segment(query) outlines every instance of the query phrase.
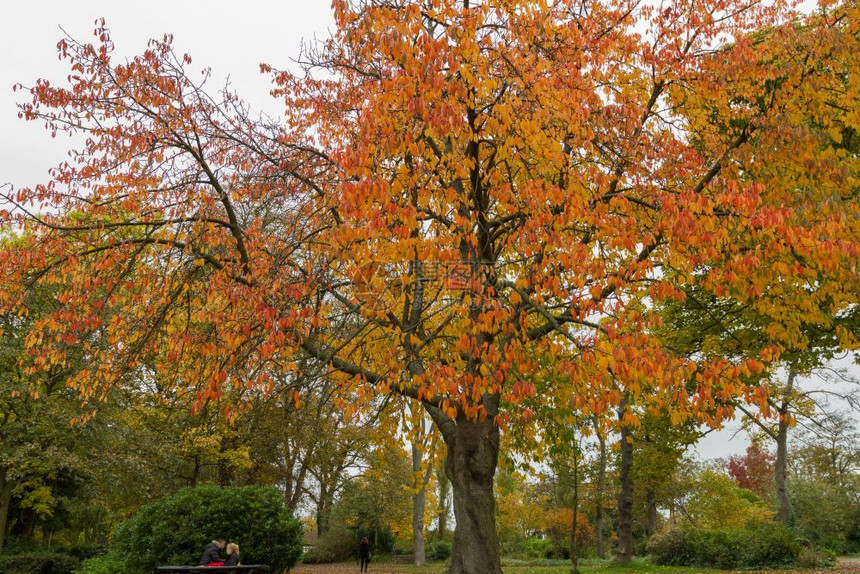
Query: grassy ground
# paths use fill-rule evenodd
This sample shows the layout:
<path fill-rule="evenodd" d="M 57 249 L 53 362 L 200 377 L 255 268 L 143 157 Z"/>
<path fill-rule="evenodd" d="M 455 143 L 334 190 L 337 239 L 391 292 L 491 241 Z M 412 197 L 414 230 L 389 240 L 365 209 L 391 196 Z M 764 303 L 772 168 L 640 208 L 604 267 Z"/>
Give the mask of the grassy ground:
<path fill-rule="evenodd" d="M 726 571 L 696 568 L 666 567 L 653 566 L 646 563 L 637 563 L 624 567 L 614 566 L 606 562 L 584 561 L 581 566 L 581 574 L 730 574 Z M 570 574 L 570 563 L 563 561 L 542 561 L 538 563 L 527 563 L 510 560 L 503 560 L 503 574 Z M 370 572 L 376 574 L 444 574 L 446 567 L 442 564 L 433 564 L 422 567 L 385 563 L 371 563 Z M 301 565 L 292 570 L 299 574 L 351 574 L 359 571 L 356 562 L 326 565 Z M 858 574 L 859 570 L 847 565 L 826 570 L 791 570 L 769 571 L 775 574 L 787 574 L 824 572 L 828 574 Z M 743 574 L 750 574 L 749 570 Z"/>

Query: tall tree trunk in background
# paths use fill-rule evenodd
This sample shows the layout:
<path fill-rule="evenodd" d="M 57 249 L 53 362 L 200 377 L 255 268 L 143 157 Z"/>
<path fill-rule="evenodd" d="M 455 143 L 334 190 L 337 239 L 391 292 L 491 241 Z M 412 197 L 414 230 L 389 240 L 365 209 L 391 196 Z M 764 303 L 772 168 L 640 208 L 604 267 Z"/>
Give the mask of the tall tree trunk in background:
<path fill-rule="evenodd" d="M 569 550 L 571 563 L 571 570 L 572 574 L 579 574 L 578 565 L 578 557 L 577 522 L 579 503 L 579 453 L 575 452 L 573 458 L 573 485 L 572 518 Z"/>
<path fill-rule="evenodd" d="M 789 527 L 791 519 L 791 506 L 786 486 L 787 458 L 787 442 L 789 426 L 789 408 L 791 403 L 796 374 L 792 368 L 789 372 L 787 384 L 779 411 L 779 418 L 778 429 L 776 437 L 777 447 L 775 466 L 775 482 L 779 507 L 779 517 L 782 524 Z"/>
<path fill-rule="evenodd" d="M 32 540 L 35 530 L 37 519 L 36 513 L 31 509 L 21 509 L 19 516 L 20 516 L 20 520 L 17 521 L 11 530 L 12 534 L 23 541 L 28 542 Z"/>
<path fill-rule="evenodd" d="M 430 469 L 422 473 L 423 454 L 421 444 L 416 440 L 412 441 L 412 460 L 413 480 L 418 483 L 412 497 L 412 514 L 413 548 L 414 564 L 419 567 L 426 563 L 425 547 L 424 522 L 426 495 L 426 487 L 428 482 Z M 424 436 L 423 422 L 422 420 L 420 435 Z"/>
<path fill-rule="evenodd" d="M 317 503 L 316 515 L 317 529 L 317 533 L 320 537 L 329 531 L 329 525 L 334 493 L 330 491 L 324 481 L 320 481 L 320 494 Z"/>
<path fill-rule="evenodd" d="M 413 494 L 412 498 L 413 506 L 413 518 L 412 522 L 413 534 L 413 545 L 414 565 L 419 566 L 424 565 L 426 561 L 425 548 L 424 525 L 424 514 L 426 494 L 426 488 L 421 488 L 418 492 Z"/>
<path fill-rule="evenodd" d="M 657 502 L 653 489 L 648 489 L 645 494 L 647 507 L 647 512 L 646 533 L 648 537 L 652 536 L 656 533 L 658 512 L 657 514 Z"/>
<path fill-rule="evenodd" d="M 446 473 L 447 459 L 443 459 L 440 464 L 436 473 L 438 485 L 437 518 L 437 536 L 439 540 L 443 540 L 447 532 L 447 525 L 450 508 L 449 499 L 451 491 L 451 485 Z"/>
<path fill-rule="evenodd" d="M 301 464 L 298 476 L 294 477 L 292 472 L 289 473 L 289 480 L 285 482 L 287 483 L 286 501 L 288 508 L 294 511 L 297 509 L 301 501 L 301 497 L 304 492 L 304 485 L 308 470 L 307 457 Z"/>
<path fill-rule="evenodd" d="M 0 554 L 2 552 L 5 541 L 6 534 L 13 486 L 7 475 L 7 469 L 0 467 Z"/>
<path fill-rule="evenodd" d="M 607 463 L 606 440 L 601 431 L 597 430 L 597 434 L 599 445 L 599 455 L 597 485 L 597 490 L 595 496 L 595 528 L 596 548 L 597 556 L 603 560 L 605 556 L 604 529 L 603 499 L 606 483 L 606 469 Z"/>
<path fill-rule="evenodd" d="M 453 488 L 454 511 L 456 521 L 451 558 L 448 574 L 501 574 L 499 546 L 495 518 L 494 477 L 498 461 L 500 431 L 492 417 L 476 421 L 460 416 L 449 432 L 443 432 L 448 450 L 446 472 Z"/>
<path fill-rule="evenodd" d="M 201 464 L 198 456 L 195 454 L 193 468 L 191 475 L 189 479 L 189 486 L 193 487 L 197 486 L 201 469 Z"/>
<path fill-rule="evenodd" d="M 627 564 L 631 561 L 633 554 L 633 539 L 632 535 L 633 525 L 633 492 L 634 488 L 632 472 L 633 456 L 633 447 L 630 430 L 622 424 L 620 443 L 620 491 L 618 497 L 618 545 L 615 560 L 621 564 Z M 619 410 L 619 419 L 626 405 L 626 399 Z"/>

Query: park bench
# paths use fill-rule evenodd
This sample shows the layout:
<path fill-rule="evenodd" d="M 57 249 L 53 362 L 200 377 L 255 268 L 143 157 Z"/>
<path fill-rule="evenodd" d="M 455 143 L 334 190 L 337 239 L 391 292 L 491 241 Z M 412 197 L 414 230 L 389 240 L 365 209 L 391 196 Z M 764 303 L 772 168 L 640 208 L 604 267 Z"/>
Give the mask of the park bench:
<path fill-rule="evenodd" d="M 398 555 L 394 555 L 393 558 L 394 563 L 401 564 L 412 564 L 414 561 L 414 554 L 400 554 Z"/>
<path fill-rule="evenodd" d="M 201 574 L 219 572 L 231 572 L 252 574 L 258 572 L 265 572 L 269 571 L 269 565 L 252 565 L 230 566 L 171 566 L 160 566 L 156 569 L 161 572 L 184 573 Z"/>

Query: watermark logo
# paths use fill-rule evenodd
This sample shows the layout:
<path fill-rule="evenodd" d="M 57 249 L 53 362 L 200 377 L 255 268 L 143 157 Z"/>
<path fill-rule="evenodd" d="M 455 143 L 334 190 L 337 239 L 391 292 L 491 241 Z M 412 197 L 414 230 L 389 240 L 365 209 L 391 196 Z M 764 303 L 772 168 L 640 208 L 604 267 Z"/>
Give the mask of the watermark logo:
<path fill-rule="evenodd" d="M 398 299 L 407 290 L 414 291 L 421 288 L 426 295 L 460 298 L 464 293 L 479 294 L 487 294 L 495 282 L 494 267 L 479 262 L 457 261 L 420 261 L 392 262 L 375 260 L 359 266 L 351 272 L 351 286 L 354 294 L 362 298 L 375 297 L 379 299 Z"/>

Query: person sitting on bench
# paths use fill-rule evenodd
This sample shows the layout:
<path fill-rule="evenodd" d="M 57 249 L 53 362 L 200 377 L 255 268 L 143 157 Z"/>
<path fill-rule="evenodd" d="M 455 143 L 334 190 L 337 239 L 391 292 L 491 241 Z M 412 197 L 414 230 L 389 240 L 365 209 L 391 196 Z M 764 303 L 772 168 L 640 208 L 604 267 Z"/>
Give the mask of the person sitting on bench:
<path fill-rule="evenodd" d="M 234 543 L 229 543 L 226 548 L 227 555 L 228 555 L 224 566 L 237 566 L 241 565 L 240 560 L 240 553 L 238 544 Z"/>
<path fill-rule="evenodd" d="M 218 540 L 213 540 L 206 549 L 202 555 L 199 562 L 199 566 L 218 565 L 222 565 L 223 561 L 220 555 L 220 551 L 225 547 L 225 540 L 220 539 Z"/>

